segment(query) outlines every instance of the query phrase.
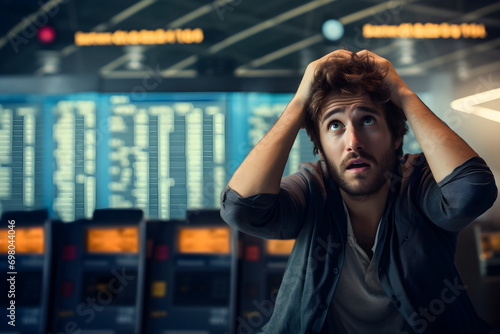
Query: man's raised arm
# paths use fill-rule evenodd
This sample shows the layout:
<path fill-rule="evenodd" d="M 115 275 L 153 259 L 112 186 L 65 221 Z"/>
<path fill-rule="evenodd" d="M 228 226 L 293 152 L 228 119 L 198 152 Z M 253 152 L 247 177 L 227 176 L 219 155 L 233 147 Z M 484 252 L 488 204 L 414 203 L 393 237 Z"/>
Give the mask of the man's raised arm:
<path fill-rule="evenodd" d="M 304 126 L 305 116 L 305 106 L 309 97 L 312 83 L 316 69 L 321 62 L 334 54 L 338 55 L 349 54 L 346 50 L 337 50 L 309 64 L 306 69 L 298 89 L 295 95 L 273 127 L 252 150 L 235 172 L 229 182 L 229 187 L 243 197 L 259 194 L 277 194 L 280 189 L 280 182 L 289 154 L 299 130 Z"/>
<path fill-rule="evenodd" d="M 406 117 L 426 158 L 436 182 L 440 181 L 448 175 L 457 167 L 465 161 L 472 157 L 477 156 L 477 154 L 468 144 L 433 113 L 404 82 L 395 70 L 391 63 L 385 59 L 368 51 L 364 50 L 357 53 L 362 56 L 367 52 L 373 57 L 379 67 L 387 73 L 384 80 L 389 85 L 391 92 L 391 100 L 404 111 Z"/>
<path fill-rule="evenodd" d="M 229 182 L 229 187 L 243 197 L 259 194 L 277 194 L 280 189 L 280 182 L 288 157 L 290 151 L 298 132 L 302 126 L 304 119 L 304 110 L 305 102 L 295 96 L 286 108 L 278 120 L 270 130 L 258 143 L 251 151 L 235 172 Z"/>

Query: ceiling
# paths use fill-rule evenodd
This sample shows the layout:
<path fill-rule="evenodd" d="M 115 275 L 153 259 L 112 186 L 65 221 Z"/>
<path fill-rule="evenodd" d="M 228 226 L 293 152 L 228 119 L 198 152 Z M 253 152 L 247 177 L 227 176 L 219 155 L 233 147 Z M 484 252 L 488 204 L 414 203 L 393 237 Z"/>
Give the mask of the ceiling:
<path fill-rule="evenodd" d="M 500 68 L 500 2 L 489 0 L 462 1 L 449 0 L 431 1 L 401 0 L 383 1 L 311 0 L 307 1 L 289 0 L 220 0 L 212 1 L 178 0 L 106 0 L 2 0 L 0 4 L 0 75 L 40 75 L 47 72 L 40 61 L 41 51 L 52 51 L 60 62 L 57 72 L 69 74 L 96 74 L 105 78 L 136 78 L 152 70 L 166 77 L 234 76 L 238 77 L 267 76 L 282 77 L 299 75 L 307 63 L 337 48 L 344 47 L 354 51 L 367 48 L 387 58 L 404 74 L 409 75 L 449 71 L 461 81 L 496 71 Z M 105 32 L 161 29 L 202 28 L 205 40 L 197 44 L 181 44 L 149 45 L 142 48 L 141 68 L 130 69 L 130 59 L 123 45 L 74 46 L 74 32 Z M 397 25 L 404 22 L 459 23 L 480 23 L 486 26 L 487 38 L 433 39 L 368 39 L 361 36 L 364 23 Z M 321 32 L 322 23 L 331 17 L 343 23 L 345 33 L 341 39 L 333 42 L 325 39 Z M 45 25 L 53 26 L 57 35 L 55 43 L 48 45 L 41 44 L 35 35 L 38 29 Z"/>

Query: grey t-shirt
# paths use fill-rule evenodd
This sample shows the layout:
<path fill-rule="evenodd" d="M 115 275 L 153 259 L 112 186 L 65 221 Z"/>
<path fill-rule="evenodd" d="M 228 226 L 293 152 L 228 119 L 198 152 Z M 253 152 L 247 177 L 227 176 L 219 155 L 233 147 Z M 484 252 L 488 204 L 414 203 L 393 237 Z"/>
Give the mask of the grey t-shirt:
<path fill-rule="evenodd" d="M 405 327 L 405 320 L 386 294 L 381 285 L 375 263 L 357 243 L 347 209 L 344 204 L 347 220 L 347 240 L 344 263 L 339 280 L 330 308 L 331 325 L 335 329 L 335 333 L 344 334 L 388 334 L 401 333 Z M 378 227 L 372 251 L 374 252 L 376 248 L 379 229 Z"/>

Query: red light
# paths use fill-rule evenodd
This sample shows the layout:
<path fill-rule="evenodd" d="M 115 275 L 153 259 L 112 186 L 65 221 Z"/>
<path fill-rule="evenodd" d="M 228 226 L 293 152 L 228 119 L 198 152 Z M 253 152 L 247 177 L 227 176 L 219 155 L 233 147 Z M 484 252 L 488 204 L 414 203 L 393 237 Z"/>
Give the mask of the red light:
<path fill-rule="evenodd" d="M 259 246 L 255 245 L 248 245 L 246 248 L 245 256 L 245 260 L 249 262 L 252 262 L 259 261 L 260 257 L 260 251 Z"/>
<path fill-rule="evenodd" d="M 74 245 L 65 245 L 63 249 L 63 259 L 67 261 L 71 261 L 76 259 L 77 255 L 77 247 Z"/>
<path fill-rule="evenodd" d="M 160 261 L 164 261 L 168 260 L 169 256 L 169 249 L 168 245 L 158 245 L 156 248 L 155 256 L 156 260 Z"/>
<path fill-rule="evenodd" d="M 53 43 L 56 37 L 56 33 L 54 28 L 50 26 L 44 26 L 40 28 L 39 29 L 37 35 L 38 40 L 42 43 L 45 44 Z"/>

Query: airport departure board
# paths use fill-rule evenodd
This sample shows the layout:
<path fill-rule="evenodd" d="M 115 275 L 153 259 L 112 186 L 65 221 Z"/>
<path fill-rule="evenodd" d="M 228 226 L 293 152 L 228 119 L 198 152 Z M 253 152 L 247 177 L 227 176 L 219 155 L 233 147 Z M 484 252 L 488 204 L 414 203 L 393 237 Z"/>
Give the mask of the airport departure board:
<path fill-rule="evenodd" d="M 15 210 L 20 210 L 26 207 L 32 207 L 43 206 L 40 184 L 44 176 L 42 171 L 41 156 L 45 137 L 41 105 L 32 96 L 8 96 L 4 102 L 0 97 L 0 211 Z"/>
<path fill-rule="evenodd" d="M 16 210 L 48 209 L 52 218 L 68 222 L 83 218 L 91 218 L 94 210 L 100 208 L 141 208 L 150 219 L 169 219 L 184 218 L 187 209 L 218 208 L 220 194 L 234 171 L 251 149 L 273 125 L 291 98 L 291 94 L 245 93 L 155 93 L 143 94 L 125 93 L 115 94 L 90 92 L 60 95 L 0 95 L 0 212 Z M 300 162 L 315 160 L 312 154 L 312 146 L 304 130 L 301 130 L 290 156 L 284 175 L 295 172 Z"/>
<path fill-rule="evenodd" d="M 256 93 L 246 95 L 247 103 L 250 109 L 248 136 L 251 147 L 255 146 L 262 137 L 267 133 L 277 120 L 292 98 L 292 94 L 271 94 Z M 285 176 L 296 172 L 301 162 L 319 160 L 313 154 L 313 146 L 305 130 L 301 129 L 290 152 L 287 164 L 284 171 Z"/>
<path fill-rule="evenodd" d="M 96 196 L 97 188 L 96 172 L 97 168 L 96 155 L 98 148 L 104 146 L 102 133 L 98 133 L 97 113 L 98 97 L 95 93 L 82 95 L 50 98 L 46 106 L 49 110 L 45 110 L 50 118 L 52 126 L 51 144 L 50 149 L 44 152 L 44 156 L 52 156 L 51 169 L 46 175 L 52 178 L 53 189 L 49 192 L 53 194 L 52 209 L 57 213 L 57 217 L 65 221 L 71 221 L 85 217 L 91 217 L 96 206 Z"/>
<path fill-rule="evenodd" d="M 188 98 L 181 98 L 174 95 L 159 97 L 152 95 L 147 99 L 136 100 L 126 95 L 110 96 L 109 134 L 108 138 L 109 184 L 108 199 L 109 207 L 138 207 L 144 210 L 146 216 L 164 219 L 184 216 L 187 209 L 218 207 L 219 196 L 226 182 L 225 161 L 225 148 L 226 132 L 225 128 L 226 108 L 225 101 L 219 96 L 205 97 L 201 95 Z"/>
<path fill-rule="evenodd" d="M 293 96 L 292 94 L 260 93 L 235 93 L 231 95 L 228 126 L 231 132 L 230 137 L 238 140 L 231 140 L 229 144 L 231 147 L 230 152 L 233 153 L 227 163 L 228 171 L 232 174 L 236 169 L 248 153 L 273 126 Z M 313 155 L 313 146 L 307 134 L 305 129 L 301 129 L 298 134 L 290 153 L 288 161 L 284 171 L 284 175 L 288 175 L 297 171 L 298 167 L 301 162 L 318 160 L 318 157 Z"/>

